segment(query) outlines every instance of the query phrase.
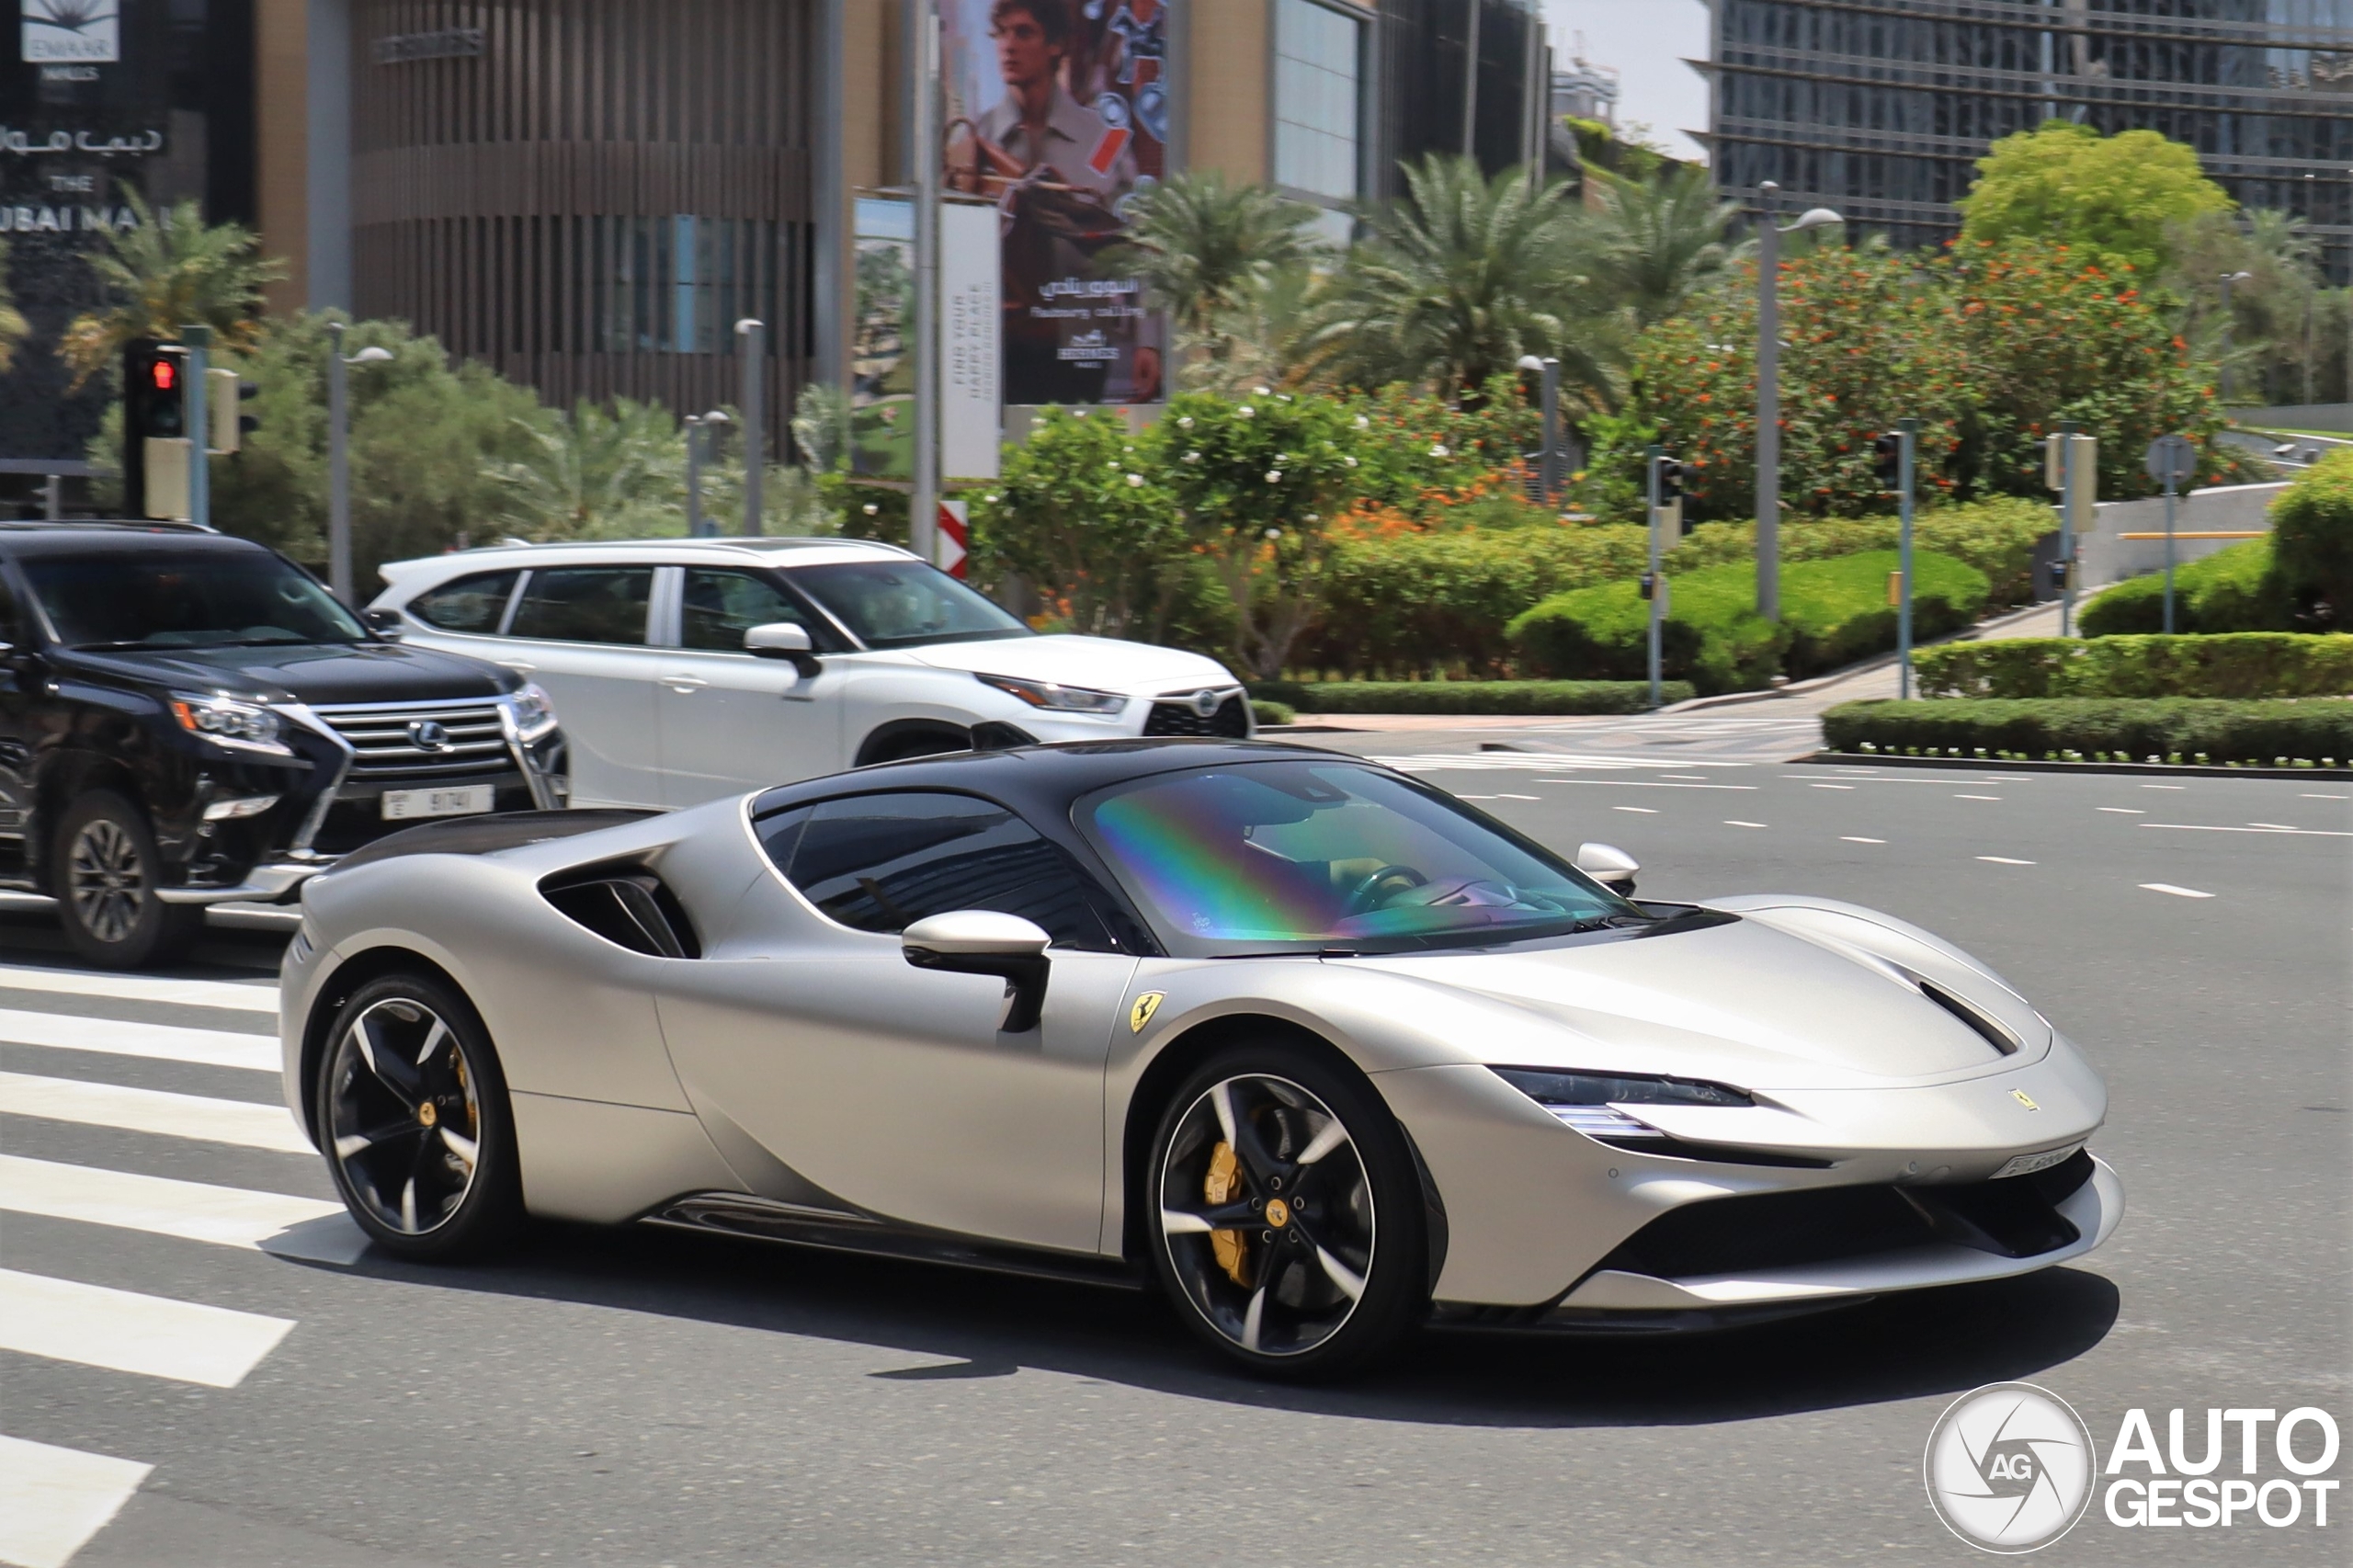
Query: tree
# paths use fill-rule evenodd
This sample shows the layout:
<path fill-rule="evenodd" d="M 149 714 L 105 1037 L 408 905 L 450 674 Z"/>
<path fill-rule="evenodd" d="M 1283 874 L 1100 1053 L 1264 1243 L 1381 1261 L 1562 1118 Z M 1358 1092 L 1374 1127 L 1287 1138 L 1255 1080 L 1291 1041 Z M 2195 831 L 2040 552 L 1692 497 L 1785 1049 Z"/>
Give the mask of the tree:
<path fill-rule="evenodd" d="M 102 310 L 85 312 L 69 323 L 60 341 L 60 356 L 73 370 L 74 391 L 114 364 L 124 343 L 142 336 L 174 340 L 187 324 L 209 325 L 221 349 L 250 353 L 260 341 L 264 287 L 286 276 L 282 263 L 261 256 L 255 233 L 235 223 L 206 224 L 195 200 L 182 201 L 159 217 L 135 188 L 124 187 L 124 199 L 137 219 L 132 225 L 108 233 L 104 246 L 87 259 L 111 302 Z"/>
<path fill-rule="evenodd" d="M 1109 265 L 1130 268 L 1169 309 L 1179 332 L 1204 341 L 1212 358 L 1219 358 L 1217 327 L 1222 318 L 1245 308 L 1254 293 L 1285 272 L 1302 269 L 1324 256 L 1324 246 L 1311 229 L 1318 210 L 1288 199 L 1265 185 L 1229 183 L 1221 172 L 1178 174 L 1135 199 L 1125 245 Z"/>
<path fill-rule="evenodd" d="M 593 538 L 611 539 L 684 534 L 683 438 L 676 419 L 663 405 L 618 397 L 608 408 L 581 401 L 571 412 L 548 418 L 519 416 L 512 422 L 527 441 L 521 458 L 492 461 L 484 471 L 495 485 L 493 517 L 501 526 L 533 541 Z"/>
<path fill-rule="evenodd" d="M 1263 679 L 1279 676 L 1293 645 L 1323 603 L 1324 580 L 1330 563 L 1331 521 L 1351 494 L 1356 429 L 1347 405 L 1334 397 L 1274 392 L 1240 402 L 1205 393 L 1181 394 L 1170 403 L 1162 426 L 1167 486 L 1194 538 L 1216 564 L 1234 609 L 1236 642 L 1243 663 Z"/>
<path fill-rule="evenodd" d="M 1056 409 L 1045 412 L 1024 444 L 1008 449 L 1001 480 L 977 507 L 978 543 L 990 564 L 1024 575 L 1082 634 L 1159 640 L 1178 578 L 1172 569 L 1192 543 L 1162 477 L 1165 465 L 1161 430 L 1137 435 L 1116 412 Z"/>
<path fill-rule="evenodd" d="M 1572 215 L 1559 182 L 1533 188 L 1523 171 L 1505 171 L 1489 181 L 1471 160 L 1433 154 L 1405 170 L 1408 196 L 1370 216 L 1371 237 L 1353 249 L 1317 314 L 1306 344 L 1321 369 L 1347 384 L 1372 388 L 1396 381 L 1434 386 L 1450 396 L 1473 395 L 1492 376 L 1509 373 L 1523 354 L 1557 355 L 1572 381 L 1597 392 L 1606 383 L 1579 327 L 1578 296 L 1586 287 L 1572 260 Z"/>
<path fill-rule="evenodd" d="M 2305 318 L 2319 301 L 2318 247 L 2305 221 L 2279 209 L 2254 209 L 2243 214 L 2208 213 L 2167 227 L 2170 258 L 2162 281 L 2177 301 L 2177 324 L 2196 360 L 2211 368 L 2239 395 L 2263 393 L 2254 401 L 2301 402 L 2306 347 Z M 2227 330 L 2219 279 L 2233 277 Z M 2315 335 L 2314 350 L 2336 344 L 2339 334 Z"/>
<path fill-rule="evenodd" d="M 29 328 L 26 319 L 15 307 L 8 279 L 8 248 L 5 241 L 0 241 L 0 373 L 5 373 L 12 367 L 16 347 L 28 335 Z"/>
<path fill-rule="evenodd" d="M 1963 242 L 1978 244 L 2021 238 L 2063 242 L 2100 251 L 2151 276 L 2167 260 L 2166 226 L 2208 212 L 2228 211 L 2234 204 L 2222 188 L 2202 174 L 2195 150 L 2150 130 L 2131 130 L 2105 138 L 2093 127 L 2056 119 L 1998 140 L 1976 165 L 1980 177 L 1958 205 L 1964 212 Z"/>
<path fill-rule="evenodd" d="M 1645 179 L 1629 179 L 1597 167 L 1586 171 L 1600 204 L 1578 227 L 1577 244 L 1583 270 L 1611 301 L 1630 312 L 1637 327 L 1647 327 L 1674 313 L 1691 294 L 1722 277 L 1736 254 L 1727 236 L 1739 210 L 1736 203 L 1718 199 L 1707 169 L 1675 164 Z"/>

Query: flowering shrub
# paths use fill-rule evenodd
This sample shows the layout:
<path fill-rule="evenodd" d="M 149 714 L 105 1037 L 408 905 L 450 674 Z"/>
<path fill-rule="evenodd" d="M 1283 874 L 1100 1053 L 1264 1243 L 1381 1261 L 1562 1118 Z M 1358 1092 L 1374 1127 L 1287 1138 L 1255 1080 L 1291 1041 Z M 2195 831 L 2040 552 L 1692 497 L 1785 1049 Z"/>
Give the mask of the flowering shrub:
<path fill-rule="evenodd" d="M 1017 572 L 1037 585 L 1074 631 L 1104 636 L 1159 636 L 1178 579 L 1168 564 L 1190 545 L 1174 501 L 1162 479 L 1158 443 L 1154 436 L 1135 434 L 1116 411 L 1050 409 L 1037 422 L 1028 444 L 1007 448 L 1000 482 L 974 502 L 975 543 L 986 569 Z"/>

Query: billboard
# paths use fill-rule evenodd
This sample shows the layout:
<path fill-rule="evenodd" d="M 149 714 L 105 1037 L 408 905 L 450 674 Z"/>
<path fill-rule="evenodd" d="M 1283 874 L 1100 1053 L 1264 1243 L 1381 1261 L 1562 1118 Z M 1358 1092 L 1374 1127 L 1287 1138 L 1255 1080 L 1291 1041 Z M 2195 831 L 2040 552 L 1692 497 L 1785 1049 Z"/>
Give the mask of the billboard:
<path fill-rule="evenodd" d="M 1165 76 L 1167 0 L 939 0 L 946 96 L 943 179 L 948 189 L 995 202 L 1002 307 L 1002 397 L 1012 404 L 1146 403 L 1165 399 L 1165 318 L 1145 307 L 1141 286 L 1112 261 L 1126 233 L 1131 199 L 1165 174 L 1169 87 Z"/>

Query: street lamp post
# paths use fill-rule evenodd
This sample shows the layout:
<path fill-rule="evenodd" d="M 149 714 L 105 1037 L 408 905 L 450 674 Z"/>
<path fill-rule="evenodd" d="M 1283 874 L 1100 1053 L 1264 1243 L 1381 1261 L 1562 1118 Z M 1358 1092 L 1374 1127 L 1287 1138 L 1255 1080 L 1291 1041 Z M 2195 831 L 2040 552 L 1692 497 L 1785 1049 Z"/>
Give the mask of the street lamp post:
<path fill-rule="evenodd" d="M 330 589 L 347 604 L 354 597 L 348 451 L 347 368 L 354 365 L 391 362 L 394 356 L 382 347 L 371 346 L 347 358 L 342 350 L 347 324 L 337 321 L 329 323 L 330 354 L 328 362 L 330 495 L 329 544 Z"/>
<path fill-rule="evenodd" d="M 745 470 L 743 534 L 749 538 L 763 534 L 763 502 L 765 405 L 765 323 L 748 316 L 736 322 L 742 373 L 742 392 L 738 405 L 745 433 L 743 439 Z"/>
<path fill-rule="evenodd" d="M 1526 355 L 1518 359 L 1518 369 L 1540 375 L 1540 399 L 1543 443 L 1539 466 L 1539 485 L 1544 506 L 1552 506 L 1560 488 L 1559 360 L 1555 357 Z"/>
<path fill-rule="evenodd" d="M 2231 386 L 2231 360 L 2234 350 L 2234 326 L 2232 305 L 2232 290 L 2234 283 L 2249 280 L 2254 275 L 2245 269 L 2220 275 L 2222 330 L 2222 349 L 2221 373 L 2222 401 L 2227 406 Z"/>
<path fill-rule="evenodd" d="M 925 562 L 938 565 L 937 523 L 939 508 L 940 331 L 938 314 L 940 136 L 940 32 L 934 0 L 917 0 L 910 8 L 915 26 L 912 131 L 915 158 L 915 399 L 908 547 Z"/>
<path fill-rule="evenodd" d="M 720 427 L 731 422 L 723 411 L 714 410 L 701 415 L 687 415 L 684 419 L 687 462 L 687 509 L 689 538 L 710 537 L 716 531 L 702 511 L 702 467 L 706 457 L 715 460 Z"/>
<path fill-rule="evenodd" d="M 1770 622 L 1779 620 L 1779 431 L 1778 271 L 1781 236 L 1846 221 L 1840 213 L 1825 208 L 1810 208 L 1785 229 L 1777 222 L 1779 186 L 1769 180 L 1760 185 L 1764 211 L 1759 232 L 1759 288 L 1756 409 L 1756 604 L 1758 615 Z"/>

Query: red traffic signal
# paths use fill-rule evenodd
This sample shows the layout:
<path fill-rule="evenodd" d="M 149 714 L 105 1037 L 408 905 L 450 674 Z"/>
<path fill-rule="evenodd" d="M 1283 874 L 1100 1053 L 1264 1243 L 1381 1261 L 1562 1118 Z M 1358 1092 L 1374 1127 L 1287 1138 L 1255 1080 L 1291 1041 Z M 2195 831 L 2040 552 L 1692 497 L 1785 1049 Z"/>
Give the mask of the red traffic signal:
<path fill-rule="evenodd" d="M 176 386 L 176 372 L 172 359 L 159 358 L 152 362 L 151 376 L 152 384 L 158 392 L 169 392 Z"/>

